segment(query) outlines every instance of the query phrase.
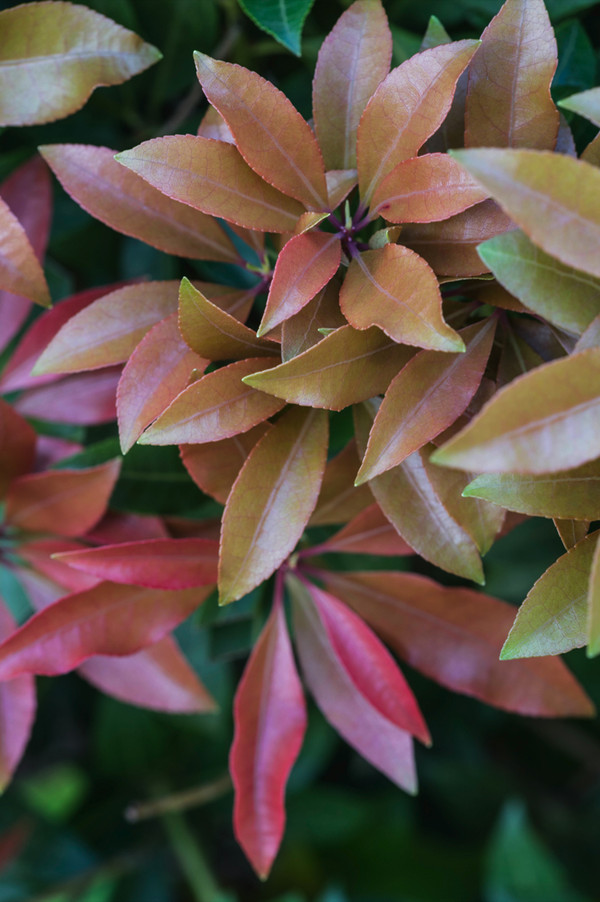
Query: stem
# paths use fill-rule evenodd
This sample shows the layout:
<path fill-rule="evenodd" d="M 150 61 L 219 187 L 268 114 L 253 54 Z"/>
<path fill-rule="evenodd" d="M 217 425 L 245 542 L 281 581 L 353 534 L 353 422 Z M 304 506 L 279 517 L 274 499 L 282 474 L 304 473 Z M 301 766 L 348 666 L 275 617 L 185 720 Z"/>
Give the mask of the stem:
<path fill-rule="evenodd" d="M 196 902 L 225 902 L 227 897 L 218 886 L 209 867 L 207 860 L 197 840 L 192 834 L 183 816 L 178 813 L 170 813 L 164 817 L 164 822 L 170 843 L 191 888 Z"/>
<path fill-rule="evenodd" d="M 228 793 L 232 788 L 231 776 L 227 773 L 215 780 L 186 790 L 143 803 L 134 803 L 127 808 L 124 814 L 125 818 L 128 822 L 133 823 L 174 812 L 178 812 L 205 804 Z"/>

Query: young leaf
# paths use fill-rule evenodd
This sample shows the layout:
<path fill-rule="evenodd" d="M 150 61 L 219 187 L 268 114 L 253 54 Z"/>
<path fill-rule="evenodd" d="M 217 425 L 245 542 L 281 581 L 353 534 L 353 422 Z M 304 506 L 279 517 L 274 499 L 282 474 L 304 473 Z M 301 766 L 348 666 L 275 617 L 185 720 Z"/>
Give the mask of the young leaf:
<path fill-rule="evenodd" d="M 40 152 L 68 194 L 91 215 L 115 230 L 139 239 L 165 252 L 184 257 L 236 263 L 240 259 L 231 241 L 216 220 L 184 204 L 172 200 L 115 160 L 115 150 L 88 145 L 42 145 Z"/>
<path fill-rule="evenodd" d="M 68 672 L 93 655 L 129 656 L 160 640 L 193 612 L 211 592 L 206 587 L 175 591 L 168 591 L 117 585 L 109 582 L 102 582 L 93 588 L 64 597 L 37 613 L 0 645 L 0 680 L 8 680 L 25 673 L 56 675 Z"/>
<path fill-rule="evenodd" d="M 300 311 L 333 277 L 339 268 L 341 259 L 341 247 L 339 235 L 316 231 L 309 231 L 289 239 L 280 253 L 275 267 L 264 314 L 257 334 L 262 335 Z"/>
<path fill-rule="evenodd" d="M 219 217 L 250 229 L 278 232 L 293 231 L 297 220 L 304 210 L 301 204 L 272 187 L 251 169 L 234 146 L 222 142 L 195 136 L 185 135 L 152 139 L 115 157 L 118 161 L 135 172 L 168 197 L 186 204 L 207 214 Z"/>
<path fill-rule="evenodd" d="M 553 518 L 553 522 L 559 536 L 563 545 L 567 551 L 573 547 L 587 535 L 591 521 L 585 520 L 565 519 Z"/>
<path fill-rule="evenodd" d="M 478 42 L 466 40 L 438 46 L 415 55 L 393 70 L 378 87 L 362 115 L 358 129 L 357 146 L 359 184 L 362 201 L 369 205 L 374 190 L 383 179 L 398 163 L 416 156 L 425 142 L 440 126 L 450 108 L 457 80 L 478 47 Z"/>
<path fill-rule="evenodd" d="M 276 603 L 248 661 L 236 693 L 234 704 L 234 739 L 230 756 L 230 769 L 235 788 L 234 829 L 236 837 L 261 879 L 266 879 L 278 850 L 285 827 L 284 792 L 289 773 L 300 750 L 306 727 L 306 708 L 286 626 L 282 603 Z"/>
<path fill-rule="evenodd" d="M 172 637 L 166 636 L 158 642 L 130 656 L 119 657 L 95 655 L 81 664 L 77 673 L 103 692 L 119 700 L 135 706 L 172 713 L 205 713 L 215 711 L 216 704 L 187 661 Z"/>
<path fill-rule="evenodd" d="M 347 523 L 373 503 L 373 497 L 367 485 L 355 487 L 354 478 L 359 465 L 359 458 L 354 439 L 342 451 L 328 461 L 316 507 L 309 522 L 309 526 Z"/>
<path fill-rule="evenodd" d="M 586 627 L 589 577 L 599 533 L 595 532 L 585 538 L 559 558 L 537 581 L 522 604 L 501 653 L 501 660 L 559 654 L 586 645 L 588 631 Z"/>
<path fill-rule="evenodd" d="M 339 308 L 339 285 L 337 279 L 333 279 L 310 301 L 294 316 L 283 322 L 281 332 L 281 348 L 282 362 L 286 362 L 299 355 L 324 339 L 325 335 L 320 330 L 324 328 L 334 330 L 347 324 L 345 319 Z"/>
<path fill-rule="evenodd" d="M 205 539 L 191 538 L 168 538 L 127 542 L 96 548 L 64 552 L 57 555 L 58 560 L 74 568 L 111 582 L 157 589 L 179 590 L 216 583 L 217 572 L 218 542 Z"/>
<path fill-rule="evenodd" d="M 312 130 L 285 95 L 270 82 L 244 67 L 213 59 L 196 50 L 194 57 L 198 78 L 209 101 L 223 116 L 234 136 L 237 148 L 246 162 L 256 173 L 281 192 L 298 200 L 309 210 L 325 210 L 329 206 L 323 159 Z"/>
<path fill-rule="evenodd" d="M 51 538 L 35 538 L 31 540 L 20 541 L 18 548 L 18 558 L 21 566 L 28 566 L 35 570 L 38 574 L 42 574 L 62 588 L 60 595 L 64 595 L 64 590 L 71 592 L 77 592 L 95 586 L 100 580 L 92 575 L 77 571 L 52 556 L 57 554 L 82 550 L 83 544 L 79 541 Z M 33 605 L 38 608 L 34 600 Z"/>
<path fill-rule="evenodd" d="M 443 351 L 464 351 L 462 339 L 444 322 L 441 309 L 441 296 L 437 278 L 427 263 L 412 251 L 402 245 L 388 244 L 381 249 L 365 251 L 352 260 L 340 293 L 340 306 L 349 323 L 360 331 L 376 325 L 397 342 Z"/>
<path fill-rule="evenodd" d="M 594 348 L 541 366 L 515 380 L 495 394 L 468 426 L 433 454 L 432 461 L 442 465 L 483 472 L 512 472 L 524 474 L 543 474 L 576 467 L 600 456 L 600 349 Z"/>
<path fill-rule="evenodd" d="M 237 0 L 240 6 L 258 27 L 271 35 L 284 46 L 300 57 L 300 40 L 304 22 L 315 0 Z"/>
<path fill-rule="evenodd" d="M 50 306 L 51 301 L 47 284 L 40 264 L 23 227 L 6 202 L 0 198 L 0 288 L 13 294 L 20 295 L 43 306 Z"/>
<path fill-rule="evenodd" d="M 370 98 L 380 83 L 388 74 L 392 50 L 391 34 L 383 7 L 379 0 L 357 0 L 345 11 L 322 43 L 319 53 L 313 83 L 313 113 L 316 132 L 327 170 L 356 168 L 356 136 L 360 118 Z"/>
<path fill-rule="evenodd" d="M 293 597 L 297 647 L 305 681 L 327 720 L 361 755 L 400 787 L 414 794 L 417 788 L 411 734 L 429 744 L 428 732 L 411 691 L 389 653 L 359 618 L 333 596 L 306 582 L 290 577 L 289 584 Z"/>
<path fill-rule="evenodd" d="M 482 34 L 481 45 L 470 64 L 466 114 L 465 145 L 469 147 L 483 146 L 506 147 L 525 147 L 547 150 L 554 150 L 559 126 L 559 114 L 550 95 L 550 87 L 558 62 L 556 40 L 543 0 L 508 0 Z"/>
<path fill-rule="evenodd" d="M 467 348 L 463 354 L 453 355 L 437 351 L 422 351 L 412 358 L 391 383 L 375 418 L 364 458 L 357 479 L 358 485 L 394 467 L 453 423 L 465 410 L 478 388 L 488 359 L 494 337 L 495 323 L 490 320 L 466 328 L 461 334 Z"/>
<path fill-rule="evenodd" d="M 0 722 L 1 726 L 0 733 L 0 793 L 4 791 L 21 759 L 29 738 L 35 716 L 36 700 L 34 680 L 31 676 L 25 675 L 16 679 L 0 684 Z M 13 631 L 15 626 L 11 616 L 3 602 L 0 602 L 0 640 L 5 640 Z"/>
<path fill-rule="evenodd" d="M 486 241 L 477 248 L 482 260 L 502 285 L 528 308 L 559 328 L 580 336 L 600 311 L 600 280 L 564 264 L 547 254 L 531 242 L 521 230 L 514 230 Z"/>
<path fill-rule="evenodd" d="M 283 414 L 277 422 L 259 441 L 248 457 L 229 495 L 222 522 L 219 574 L 220 604 L 227 604 L 240 598 L 268 578 L 294 549 L 315 507 L 324 472 L 328 445 L 328 416 L 323 411 L 292 408 Z"/>
<path fill-rule="evenodd" d="M 182 461 L 192 479 L 200 489 L 222 504 L 226 503 L 231 488 L 250 452 L 269 427 L 267 423 L 261 423 L 248 431 L 220 441 L 201 444 L 182 444 L 180 448 Z"/>
<path fill-rule="evenodd" d="M 172 444 L 212 442 L 231 437 L 250 429 L 279 411 L 284 406 L 283 402 L 273 396 L 243 384 L 242 378 L 263 369 L 269 359 L 263 358 L 250 358 L 229 365 L 206 375 L 183 390 L 140 438 L 139 443 L 165 445 Z"/>
<path fill-rule="evenodd" d="M 178 282 L 174 280 L 130 285 L 108 293 L 75 315 L 63 326 L 38 360 L 35 369 L 35 374 L 74 372 L 120 363 L 127 359 L 136 346 L 153 325 L 177 310 Z"/>
<path fill-rule="evenodd" d="M 4 498 L 12 480 L 30 471 L 34 462 L 36 442 L 36 434 L 32 427 L 7 403 L 0 399 L 0 500 Z"/>
<path fill-rule="evenodd" d="M 45 123 L 69 115 L 82 107 L 96 87 L 122 83 L 161 59 L 158 49 L 145 43 L 135 34 L 93 10 L 66 2 L 40 2 L 35 5 L 25 4 L 0 12 L 0 125 L 28 125 Z"/>
<path fill-rule="evenodd" d="M 586 118 L 598 127 L 600 127 L 600 88 L 593 88 L 570 96 L 561 100 L 559 104 L 562 108 L 570 110 Z"/>
<path fill-rule="evenodd" d="M 594 713 L 593 705 L 562 661 L 555 658 L 506 662 L 499 662 L 499 652 L 514 615 L 514 607 L 493 597 L 466 588 L 447 588 L 421 575 L 389 572 L 382 573 L 321 573 L 326 588 L 348 604 L 376 630 L 408 664 L 451 690 L 475 697 L 491 705 L 528 716 L 590 716 Z"/>
<path fill-rule="evenodd" d="M 600 650 L 600 543 L 596 542 L 596 546 L 594 550 L 592 559 L 588 589 L 587 622 L 587 657 L 597 656 Z"/>
<path fill-rule="evenodd" d="M 596 253 L 600 236 L 600 171 L 588 163 L 560 154 L 530 150 L 509 150 L 490 148 L 453 151 L 455 156 L 498 202 L 504 210 L 542 250 L 566 264 L 595 276 L 600 276 L 600 258 Z"/>
<path fill-rule="evenodd" d="M 120 460 L 113 460 L 99 466 L 77 470 L 60 470 L 21 476 L 12 482 L 6 498 L 5 520 L 8 525 L 32 532 L 44 532 L 66 536 L 81 536 L 94 526 L 104 514 L 119 473 Z"/>
<path fill-rule="evenodd" d="M 331 552 L 356 553 L 392 556 L 413 554 L 413 549 L 405 543 L 384 515 L 377 504 L 373 504 L 357 514 L 344 528 L 318 547 L 318 553 Z M 311 549 L 311 555 L 316 553 L 317 549 Z"/>
<path fill-rule="evenodd" d="M 308 406 L 337 410 L 374 396 L 385 390 L 393 377 L 412 355 L 412 350 L 392 342 L 375 327 L 364 332 L 358 331 L 349 326 L 343 326 L 326 336 L 322 341 L 280 366 L 246 377 L 244 381 L 256 388 L 292 403 Z"/>

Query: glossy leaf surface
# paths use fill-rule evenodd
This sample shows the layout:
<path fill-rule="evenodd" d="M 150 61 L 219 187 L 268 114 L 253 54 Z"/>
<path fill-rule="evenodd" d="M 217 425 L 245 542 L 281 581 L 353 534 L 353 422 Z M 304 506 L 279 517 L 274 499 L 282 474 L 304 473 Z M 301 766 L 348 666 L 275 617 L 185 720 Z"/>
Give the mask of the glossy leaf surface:
<path fill-rule="evenodd" d="M 239 4 L 255 23 L 261 28 L 298 56 L 300 55 L 300 41 L 303 24 L 314 0 L 238 0 Z"/>

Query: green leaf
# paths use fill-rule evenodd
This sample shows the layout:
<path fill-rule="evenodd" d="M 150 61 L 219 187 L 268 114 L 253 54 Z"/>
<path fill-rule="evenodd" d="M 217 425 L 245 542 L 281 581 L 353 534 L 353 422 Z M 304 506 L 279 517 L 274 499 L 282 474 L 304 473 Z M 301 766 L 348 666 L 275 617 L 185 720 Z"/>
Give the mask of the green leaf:
<path fill-rule="evenodd" d="M 587 624 L 588 644 L 587 653 L 588 657 L 596 656 L 600 651 L 600 543 L 597 542 L 592 561 L 588 592 L 588 615 Z"/>
<path fill-rule="evenodd" d="M 596 64 L 594 48 L 580 22 L 571 20 L 562 24 L 555 31 L 558 48 L 558 64 L 552 84 L 553 90 L 558 89 L 565 90 L 572 89 L 583 90 L 591 88 L 595 84 L 596 74 Z"/>
<path fill-rule="evenodd" d="M 296 55 L 300 57 L 301 49 L 300 44 L 302 29 L 306 18 L 315 0 L 238 0 L 240 7 L 252 20 L 259 27 Z"/>

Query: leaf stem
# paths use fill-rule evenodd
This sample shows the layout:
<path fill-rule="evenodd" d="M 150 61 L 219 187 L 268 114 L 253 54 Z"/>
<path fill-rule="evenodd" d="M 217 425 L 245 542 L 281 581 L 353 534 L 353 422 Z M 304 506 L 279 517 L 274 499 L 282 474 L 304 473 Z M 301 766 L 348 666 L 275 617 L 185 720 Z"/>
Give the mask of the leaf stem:
<path fill-rule="evenodd" d="M 157 799 L 146 802 L 132 804 L 124 812 L 125 819 L 132 824 L 140 821 L 164 815 L 171 812 L 178 812 L 210 802 L 230 792 L 232 788 L 231 776 L 227 773 L 218 778 L 196 787 L 167 795 Z"/>
<path fill-rule="evenodd" d="M 164 823 L 171 846 L 187 879 L 189 885 L 197 902 L 224 902 L 228 898 L 216 883 L 203 851 L 196 838 L 192 833 L 183 816 L 179 813 L 172 812 L 164 817 Z"/>

